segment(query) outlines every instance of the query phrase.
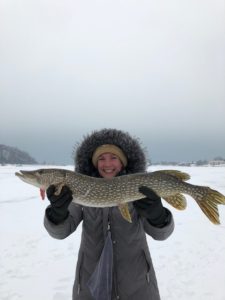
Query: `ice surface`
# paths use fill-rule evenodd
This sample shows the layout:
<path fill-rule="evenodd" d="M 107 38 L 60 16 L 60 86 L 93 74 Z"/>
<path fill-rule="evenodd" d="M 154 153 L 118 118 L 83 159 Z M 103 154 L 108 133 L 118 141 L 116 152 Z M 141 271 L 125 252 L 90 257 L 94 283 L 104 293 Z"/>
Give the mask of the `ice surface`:
<path fill-rule="evenodd" d="M 0 300 L 67 300 L 71 299 L 75 269 L 80 240 L 81 225 L 74 234 L 64 240 L 56 240 L 50 237 L 43 226 L 43 217 L 48 201 L 41 201 L 38 189 L 19 180 L 13 173 L 22 169 L 37 169 L 37 166 L 0 166 L 0 235 L 1 239 L 0 254 Z M 219 206 L 221 225 L 217 226 L 210 223 L 192 198 L 187 197 L 188 205 L 186 211 L 177 211 L 164 201 L 164 205 L 170 208 L 174 216 L 176 228 L 171 237 L 165 241 L 155 241 L 151 238 L 147 237 L 158 280 L 162 300 L 225 300 L 225 207 Z M 190 182 L 194 184 L 206 185 L 225 194 L 225 167 L 166 167 L 168 169 L 178 169 L 191 174 Z M 164 166 L 151 166 L 150 171 L 166 168 Z M 61 168 L 74 169 L 71 166 Z"/>

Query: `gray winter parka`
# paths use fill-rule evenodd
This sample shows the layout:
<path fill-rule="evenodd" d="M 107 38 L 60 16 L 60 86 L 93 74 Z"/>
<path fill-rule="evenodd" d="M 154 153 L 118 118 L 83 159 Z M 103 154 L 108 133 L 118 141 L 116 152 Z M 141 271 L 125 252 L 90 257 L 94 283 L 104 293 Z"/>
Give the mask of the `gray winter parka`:
<path fill-rule="evenodd" d="M 167 209 L 168 217 L 168 223 L 162 228 L 158 228 L 153 226 L 145 219 L 138 215 L 132 203 L 128 203 L 132 219 L 132 224 L 123 219 L 117 207 L 107 208 L 99 208 L 83 207 L 72 202 L 69 208 L 69 216 L 63 223 L 56 225 L 49 221 L 45 214 L 44 225 L 49 234 L 56 239 L 64 239 L 74 232 L 82 220 L 82 232 L 81 243 L 78 256 L 75 281 L 73 289 L 73 300 L 93 300 L 87 285 L 87 283 L 93 273 L 101 255 L 107 235 L 110 228 L 113 247 L 113 282 L 111 299 L 130 300 L 159 300 L 160 298 L 157 282 L 145 234 L 146 233 L 156 240 L 164 240 L 170 236 L 174 228 L 174 224 L 172 215 Z M 113 129 L 104 129 L 87 137 L 77 149 L 75 160 L 76 164 L 76 170 L 81 173 L 96 176 L 90 162 L 91 155 L 98 145 L 110 143 L 115 144 L 123 150 L 131 164 L 128 163 L 126 173 L 131 173 L 143 171 L 145 160 L 140 144 L 126 133 Z M 83 162 L 79 158 L 83 151 Z M 99 136 L 99 144 L 95 144 Z"/>

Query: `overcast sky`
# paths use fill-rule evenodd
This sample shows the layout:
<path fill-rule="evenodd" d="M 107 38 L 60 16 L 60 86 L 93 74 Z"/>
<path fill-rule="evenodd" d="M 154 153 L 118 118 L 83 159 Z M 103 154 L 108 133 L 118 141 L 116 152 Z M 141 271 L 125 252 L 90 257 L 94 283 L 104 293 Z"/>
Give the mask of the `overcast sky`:
<path fill-rule="evenodd" d="M 164 160 L 170 161 L 208 159 L 219 155 L 225 157 L 225 0 L 219 0 L 119 0 L 0 0 L 0 131 L 0 143 L 17 147 L 27 152 L 40 162 L 73 163 L 71 156 L 74 144 L 91 131 L 105 127 L 122 129 L 139 138 L 148 149 L 149 156 L 153 162 Z"/>

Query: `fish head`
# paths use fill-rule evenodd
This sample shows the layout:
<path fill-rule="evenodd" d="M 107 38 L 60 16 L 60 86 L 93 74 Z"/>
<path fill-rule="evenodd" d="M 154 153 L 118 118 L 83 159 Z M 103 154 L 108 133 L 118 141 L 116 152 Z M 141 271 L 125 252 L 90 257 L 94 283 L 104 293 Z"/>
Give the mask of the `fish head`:
<path fill-rule="evenodd" d="M 18 177 L 23 181 L 27 183 L 37 187 L 43 190 L 46 190 L 49 186 L 53 184 L 55 185 L 59 184 L 64 181 L 63 180 L 65 176 L 63 172 L 61 170 L 51 169 L 40 169 L 31 171 L 19 170 L 21 171 L 14 174 Z"/>

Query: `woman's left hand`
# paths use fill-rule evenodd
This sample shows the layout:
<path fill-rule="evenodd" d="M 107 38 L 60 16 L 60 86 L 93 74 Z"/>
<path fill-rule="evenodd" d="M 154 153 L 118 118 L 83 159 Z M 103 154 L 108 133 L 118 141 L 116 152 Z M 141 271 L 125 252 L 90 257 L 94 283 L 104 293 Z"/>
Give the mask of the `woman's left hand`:
<path fill-rule="evenodd" d="M 163 207 L 161 199 L 154 191 L 149 188 L 145 186 L 141 186 L 139 189 L 140 193 L 147 197 L 145 198 L 134 201 L 133 204 L 139 215 L 140 215 L 144 217 L 149 220 L 149 222 L 153 225 L 160 225 L 164 223 L 167 217 L 166 209 Z"/>

